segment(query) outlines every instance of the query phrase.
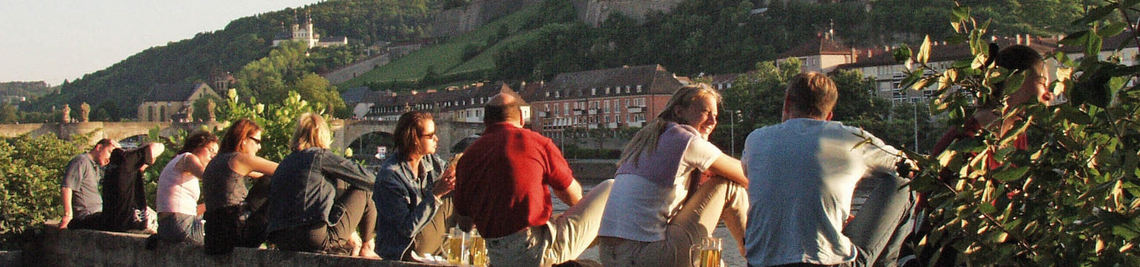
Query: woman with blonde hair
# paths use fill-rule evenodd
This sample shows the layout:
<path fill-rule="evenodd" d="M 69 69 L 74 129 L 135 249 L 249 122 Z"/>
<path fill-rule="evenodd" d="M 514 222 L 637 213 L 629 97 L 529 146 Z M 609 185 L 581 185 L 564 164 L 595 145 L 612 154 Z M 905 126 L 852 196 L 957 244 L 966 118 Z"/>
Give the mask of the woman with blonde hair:
<path fill-rule="evenodd" d="M 222 138 L 218 153 L 207 165 L 202 176 L 202 194 L 205 205 L 204 246 L 206 254 L 221 254 L 231 252 L 235 246 L 257 248 L 265 239 L 265 211 L 264 206 L 269 178 L 273 175 L 278 164 L 256 155 L 262 146 L 262 129 L 250 119 L 240 119 L 227 129 Z M 247 189 L 246 180 L 247 176 L 256 180 L 252 188 Z"/>
<path fill-rule="evenodd" d="M 675 92 L 664 109 L 652 122 L 637 133 L 623 151 L 611 193 L 607 202 L 599 233 L 600 257 L 604 266 L 687 266 L 691 265 L 690 248 L 711 235 L 719 221 L 723 221 L 737 242 L 742 245 L 743 229 L 748 210 L 747 182 L 740 161 L 725 154 L 707 139 L 717 124 L 718 106 L 721 101 L 720 95 L 706 83 L 681 87 Z M 701 184 L 701 178 L 705 174 L 716 175 Z"/>
<path fill-rule="evenodd" d="M 376 219 L 376 210 L 371 198 L 374 176 L 362 166 L 332 152 L 329 148 L 331 144 L 331 133 L 326 122 L 319 114 L 305 113 L 300 116 L 290 144 L 292 152 L 282 160 L 270 187 L 269 222 L 269 240 L 282 250 L 293 251 L 318 252 L 356 256 L 375 257 L 373 235 Z M 363 243 L 352 236 L 356 229 L 360 231 Z"/>

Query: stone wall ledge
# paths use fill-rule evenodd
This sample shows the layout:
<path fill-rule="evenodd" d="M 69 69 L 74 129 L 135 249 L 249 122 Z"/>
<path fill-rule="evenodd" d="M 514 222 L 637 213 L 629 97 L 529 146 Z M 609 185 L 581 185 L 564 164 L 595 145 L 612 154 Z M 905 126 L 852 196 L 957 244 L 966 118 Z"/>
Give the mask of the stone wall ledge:
<path fill-rule="evenodd" d="M 235 267 L 302 266 L 386 267 L 395 266 L 438 266 L 412 262 L 378 260 L 310 253 L 246 248 L 236 248 L 234 252 L 226 255 L 205 255 L 202 246 L 179 243 L 160 242 L 155 250 L 146 250 L 145 246 L 148 235 L 85 230 L 54 230 L 54 225 L 46 224 L 42 238 L 32 244 L 17 257 L 22 258 L 22 266 L 168 266 L 172 267 L 193 266 L 231 266 Z"/>

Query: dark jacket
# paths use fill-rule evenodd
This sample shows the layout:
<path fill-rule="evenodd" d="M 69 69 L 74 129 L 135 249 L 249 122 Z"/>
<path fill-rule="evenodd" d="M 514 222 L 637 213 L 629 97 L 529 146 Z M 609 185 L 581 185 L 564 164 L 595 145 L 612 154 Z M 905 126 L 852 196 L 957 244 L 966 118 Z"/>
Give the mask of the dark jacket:
<path fill-rule="evenodd" d="M 440 205 L 431 192 L 436 182 L 441 176 L 447 163 L 436 155 L 427 155 L 422 158 L 420 164 L 427 171 L 423 179 L 415 179 L 409 162 L 405 160 L 403 156 L 398 153 L 387 159 L 377 176 L 373 197 L 379 212 L 376 227 L 376 253 L 386 259 L 399 259 L 411 245 L 414 236 L 420 232 L 426 224 L 432 220 Z"/>
<path fill-rule="evenodd" d="M 337 192 L 337 183 L 346 184 L 351 187 L 371 192 L 375 181 L 374 175 L 363 167 L 326 149 L 316 148 L 310 148 L 300 151 L 295 151 L 287 156 L 280 162 L 270 183 L 268 215 L 269 219 L 268 232 L 308 225 L 319 222 L 329 225 L 335 224 L 335 220 L 330 221 L 329 217 Z"/>

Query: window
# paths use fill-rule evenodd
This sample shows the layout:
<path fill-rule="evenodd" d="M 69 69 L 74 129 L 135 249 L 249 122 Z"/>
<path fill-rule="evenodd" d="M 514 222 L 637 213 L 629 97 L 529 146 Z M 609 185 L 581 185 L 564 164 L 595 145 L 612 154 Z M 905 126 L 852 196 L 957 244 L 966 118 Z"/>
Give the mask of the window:
<path fill-rule="evenodd" d="M 630 89 L 631 87 L 627 85 L 626 87 L 625 85 L 625 93 L 628 93 L 626 94 L 630 93 Z"/>
<path fill-rule="evenodd" d="M 605 90 L 605 94 L 608 95 L 611 93 L 611 87 L 606 87 Z"/>
<path fill-rule="evenodd" d="M 611 107 L 610 103 L 611 104 L 609 100 L 605 100 L 604 103 L 604 112 L 606 113 L 610 113 Z"/>
<path fill-rule="evenodd" d="M 592 97 L 594 94 L 595 96 L 597 92 L 597 88 L 591 88 L 591 93 Z"/>
<path fill-rule="evenodd" d="M 563 103 L 563 115 L 569 115 L 569 103 Z"/>
<path fill-rule="evenodd" d="M 642 91 L 642 85 L 637 85 L 636 88 L 636 92 L 641 93 Z"/>
<path fill-rule="evenodd" d="M 556 91 L 555 94 L 555 98 L 560 98 L 560 91 Z"/>

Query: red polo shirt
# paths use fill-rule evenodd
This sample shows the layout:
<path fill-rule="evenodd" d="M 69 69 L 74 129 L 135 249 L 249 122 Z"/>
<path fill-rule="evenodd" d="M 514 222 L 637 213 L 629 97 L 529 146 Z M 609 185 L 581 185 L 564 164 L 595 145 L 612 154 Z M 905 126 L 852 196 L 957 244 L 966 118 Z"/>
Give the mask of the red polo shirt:
<path fill-rule="evenodd" d="M 457 164 L 456 183 L 454 194 L 456 212 L 460 215 L 471 217 L 479 231 L 484 237 L 491 238 L 503 237 L 531 226 L 543 225 L 549 220 L 552 212 L 552 200 L 547 185 L 557 190 L 566 189 L 574 179 L 568 164 L 559 150 L 550 139 L 530 130 L 516 127 L 508 123 L 498 123 L 488 127 L 480 138 L 467 148 Z"/>

